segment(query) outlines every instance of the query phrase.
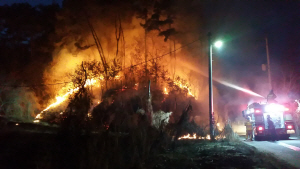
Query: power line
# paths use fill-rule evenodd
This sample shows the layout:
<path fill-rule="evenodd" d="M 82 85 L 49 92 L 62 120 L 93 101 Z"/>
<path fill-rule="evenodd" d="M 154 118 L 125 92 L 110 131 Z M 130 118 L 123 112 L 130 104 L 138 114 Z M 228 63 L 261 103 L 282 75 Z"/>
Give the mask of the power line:
<path fill-rule="evenodd" d="M 46 84 L 39 84 L 25 85 L 0 85 L 2 87 L 36 87 L 39 86 L 37 87 L 42 86 L 47 86 L 56 85 L 63 84 L 72 83 L 70 82 L 60 82 L 60 83 Z"/>
<path fill-rule="evenodd" d="M 127 67 L 121 70 L 122 71 L 126 69 L 128 69 L 142 64 L 146 64 L 145 63 L 153 60 L 156 59 L 163 57 L 177 51 L 178 50 L 179 50 L 188 46 L 200 40 L 201 39 L 196 39 L 198 40 L 195 40 L 180 47 L 170 52 L 164 54 L 160 56 L 158 56 L 154 58 L 148 60 L 134 65 Z"/>
<path fill-rule="evenodd" d="M 127 69 L 140 65 L 145 64 L 147 62 L 151 61 L 155 59 L 161 58 L 172 53 L 177 51 L 190 45 L 200 40 L 201 39 L 196 39 L 198 40 L 195 40 L 180 47 L 172 51 L 156 57 L 154 58 L 152 58 L 146 61 L 133 65 L 123 69 L 120 70 L 123 71 L 126 69 Z M 24 85 L 2 85 L 0 84 L 1 87 L 12 87 L 14 88 L 21 87 L 19 88 L 24 87 L 35 87 L 48 86 L 64 84 L 71 83 L 71 81 L 69 82 L 64 82 L 49 84 L 40 84 Z"/>

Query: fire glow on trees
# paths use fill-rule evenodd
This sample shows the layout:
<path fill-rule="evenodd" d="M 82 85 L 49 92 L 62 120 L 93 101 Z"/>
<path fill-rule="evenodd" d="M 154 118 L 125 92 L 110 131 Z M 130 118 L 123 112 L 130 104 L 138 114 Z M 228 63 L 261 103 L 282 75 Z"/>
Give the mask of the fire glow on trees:
<path fill-rule="evenodd" d="M 110 80 L 120 83 L 124 86 L 130 83 L 127 87 L 142 88 L 142 81 L 149 77 L 151 81 L 155 82 L 165 94 L 171 94 L 174 90 L 181 91 L 187 96 L 196 98 L 200 102 L 205 103 L 206 95 L 207 81 L 205 77 L 199 77 L 191 67 L 195 67 L 198 69 L 205 69 L 205 66 L 201 66 L 202 61 L 206 60 L 206 55 L 199 51 L 200 43 L 193 43 L 200 40 L 193 37 L 199 37 L 199 32 L 195 32 L 201 24 L 201 18 L 196 18 L 191 15 L 185 15 L 189 8 L 195 8 L 192 4 L 181 2 L 172 3 L 167 5 L 154 3 L 147 5 L 117 1 L 108 3 L 104 2 L 100 5 L 94 1 L 87 1 L 85 4 L 67 3 L 62 11 L 58 13 L 58 24 L 56 28 L 56 35 L 60 40 L 57 44 L 53 54 L 52 62 L 44 73 L 44 83 L 52 83 L 58 80 L 63 81 L 70 81 L 65 75 L 75 71 L 77 66 L 83 62 L 89 62 L 93 60 L 101 64 L 95 63 L 99 72 L 101 72 L 106 82 L 108 78 L 115 78 Z M 78 90 L 76 87 L 71 86 L 61 90 L 58 88 L 49 88 L 48 93 L 57 95 L 56 101 L 45 108 L 36 118 L 41 118 L 43 113 L 56 107 L 66 100 L 71 95 Z M 117 85 L 111 84 L 105 84 L 96 80 L 99 75 L 88 77 L 88 79 L 94 78 L 97 84 L 95 86 L 105 90 L 115 89 Z M 113 73 L 112 69 L 127 71 L 126 74 L 119 76 Z M 104 91 L 92 94 L 97 95 L 95 104 L 99 101 Z M 174 7 L 183 5 L 188 6 L 185 8 L 173 8 Z M 188 46 L 188 49 L 181 49 Z M 186 60 L 187 64 L 182 63 Z M 86 70 L 90 70 L 88 66 Z M 179 81 L 176 77 L 180 77 Z M 197 58 L 192 56 L 197 55 Z"/>
<path fill-rule="evenodd" d="M 54 108 L 58 106 L 68 99 L 70 95 L 71 95 L 78 91 L 79 90 L 79 86 L 75 88 L 69 87 L 73 85 L 71 83 L 69 86 L 68 92 L 62 95 L 60 95 L 56 97 L 56 101 L 48 106 L 42 111 L 38 114 L 37 114 L 35 118 L 38 119 L 43 119 L 42 114 L 52 108 Z M 100 87 L 100 84 L 102 80 L 103 82 L 103 77 L 101 76 L 102 77 L 98 78 L 100 80 L 92 79 L 87 79 L 87 80 L 84 86 L 85 87 L 93 86 Z M 195 96 L 191 94 L 191 89 L 185 84 L 183 85 L 180 81 L 176 81 L 173 83 L 179 87 L 179 88 L 184 89 L 188 91 L 188 95 L 193 97 Z M 120 80 L 122 76 L 118 75 L 113 79 L 118 80 Z M 164 87 L 164 94 L 168 94 L 166 87 L 165 89 Z M 137 89 L 138 84 L 135 84 L 134 90 L 135 88 L 137 91 L 138 87 Z M 100 102 L 101 101 L 96 102 L 99 104 Z M 64 90 L 66 89 L 61 89 Z"/>
<path fill-rule="evenodd" d="M 188 86 L 181 83 L 178 81 L 176 81 L 173 83 L 183 89 L 186 89 L 187 90 L 189 95 L 193 97 L 195 97 L 192 93 L 190 88 Z"/>

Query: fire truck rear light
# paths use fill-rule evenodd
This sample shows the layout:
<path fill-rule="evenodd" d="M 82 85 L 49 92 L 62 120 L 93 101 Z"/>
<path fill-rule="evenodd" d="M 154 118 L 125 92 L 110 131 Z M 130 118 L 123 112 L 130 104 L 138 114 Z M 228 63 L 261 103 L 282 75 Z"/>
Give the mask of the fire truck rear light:
<path fill-rule="evenodd" d="M 260 113 L 262 111 L 258 110 L 255 110 L 255 113 Z"/>
<path fill-rule="evenodd" d="M 292 129 L 294 127 L 292 125 L 288 125 L 287 127 L 288 129 Z"/>
<path fill-rule="evenodd" d="M 263 127 L 258 127 L 258 130 L 261 131 L 263 130 Z"/>

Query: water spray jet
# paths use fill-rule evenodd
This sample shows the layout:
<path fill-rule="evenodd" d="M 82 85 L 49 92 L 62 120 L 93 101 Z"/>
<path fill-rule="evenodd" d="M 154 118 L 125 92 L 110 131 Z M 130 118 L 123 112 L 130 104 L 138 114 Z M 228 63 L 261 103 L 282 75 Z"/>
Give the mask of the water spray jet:
<path fill-rule="evenodd" d="M 216 79 L 213 80 L 224 85 L 240 91 L 247 93 L 251 95 L 259 97 L 264 98 L 264 97 L 254 92 L 244 88 L 238 86 L 227 82 Z"/>

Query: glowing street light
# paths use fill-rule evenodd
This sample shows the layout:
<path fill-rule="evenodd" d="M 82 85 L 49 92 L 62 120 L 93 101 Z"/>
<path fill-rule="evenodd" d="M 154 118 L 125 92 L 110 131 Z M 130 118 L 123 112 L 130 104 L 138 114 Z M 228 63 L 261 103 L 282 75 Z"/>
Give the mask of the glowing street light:
<path fill-rule="evenodd" d="M 219 40 L 215 42 L 214 45 L 217 49 L 218 48 L 222 47 L 223 43 L 223 42 Z"/>
<path fill-rule="evenodd" d="M 209 59 L 208 60 L 209 64 L 208 69 L 209 67 L 209 115 L 210 133 L 210 137 L 213 142 L 215 140 L 214 136 L 213 119 L 213 113 L 214 115 L 213 106 L 213 95 L 212 78 L 212 47 L 211 38 L 211 34 L 209 31 L 208 36 L 208 42 L 209 46 L 208 55 Z M 220 48 L 222 45 L 223 44 L 222 41 L 217 41 L 214 43 L 215 47 Z"/>

